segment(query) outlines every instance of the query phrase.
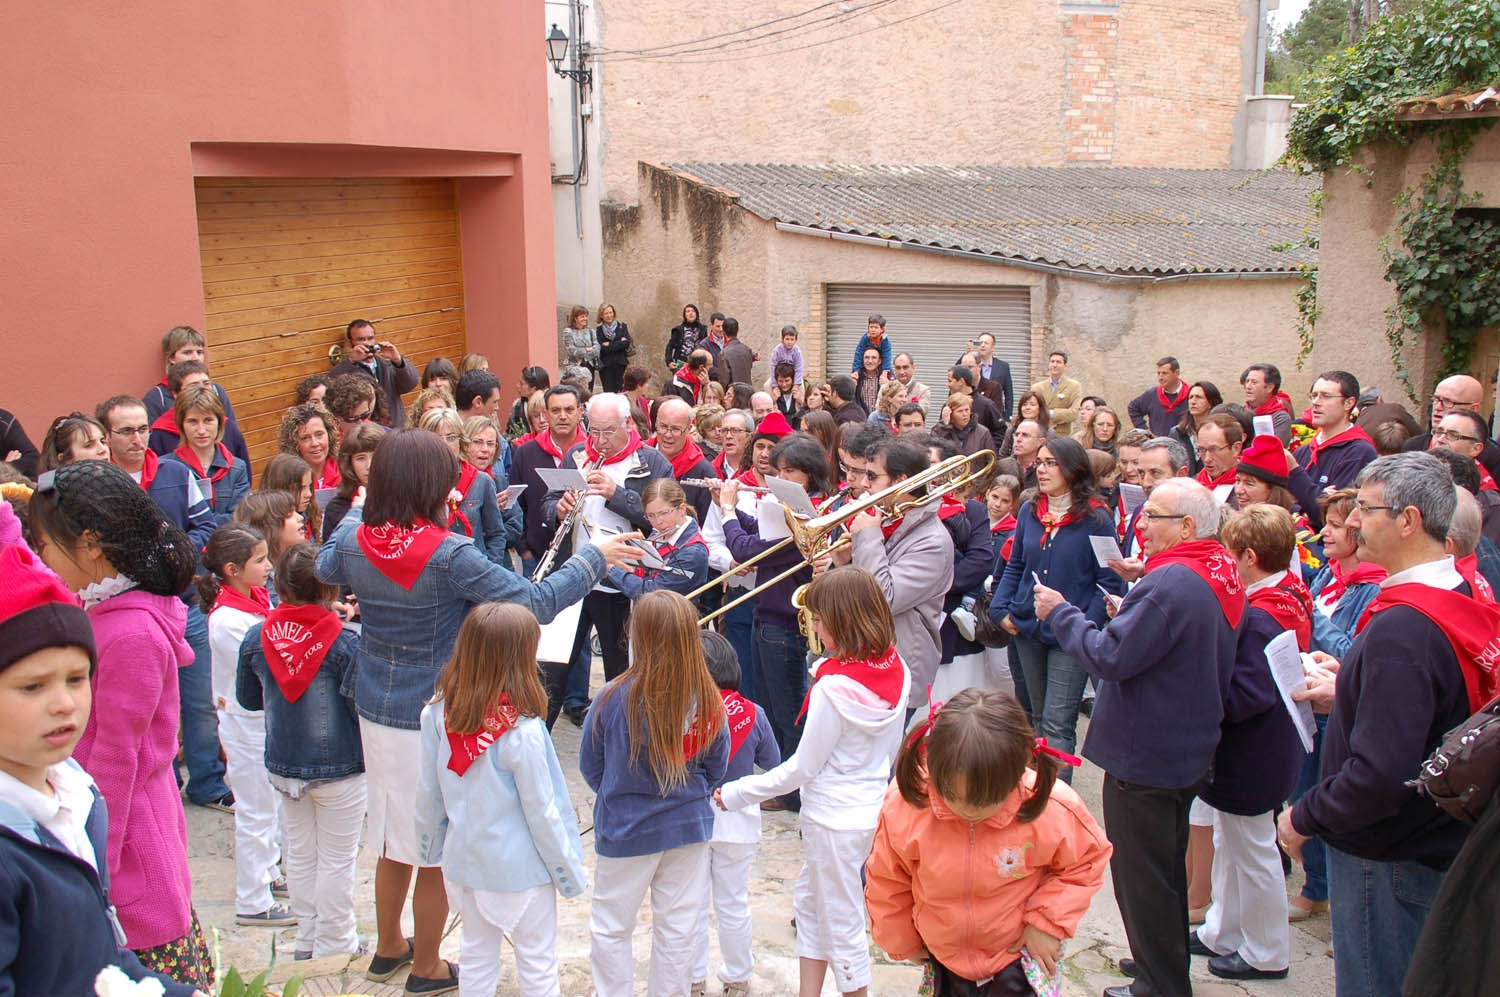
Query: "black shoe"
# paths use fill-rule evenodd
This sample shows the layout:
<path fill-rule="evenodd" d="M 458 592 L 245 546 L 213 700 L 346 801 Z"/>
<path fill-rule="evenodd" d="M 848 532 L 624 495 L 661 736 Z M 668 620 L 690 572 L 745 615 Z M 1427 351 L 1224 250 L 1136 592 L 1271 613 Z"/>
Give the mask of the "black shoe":
<path fill-rule="evenodd" d="M 455 992 L 459 986 L 457 967 L 446 961 L 444 965 L 449 969 L 449 975 L 444 978 L 428 978 L 408 975 L 403 992 L 407 995 L 426 997 Z"/>
<path fill-rule="evenodd" d="M 1090 696 L 1080 701 L 1080 713 L 1085 716 L 1091 718 L 1095 701 L 1095 697 Z"/>
<path fill-rule="evenodd" d="M 373 956 L 365 973 L 366 979 L 376 982 L 386 982 L 403 967 L 411 963 L 414 958 L 414 942 L 413 938 L 406 938 L 408 949 L 404 955 L 395 957 L 388 957 L 377 955 Z"/>
<path fill-rule="evenodd" d="M 586 706 L 574 706 L 564 708 L 563 713 L 575 726 L 581 728 L 583 725 L 588 707 Z"/>
<path fill-rule="evenodd" d="M 1128 984 L 1104 988 L 1103 997 L 1153 997 L 1155 991 L 1140 981 L 1133 981 Z"/>
<path fill-rule="evenodd" d="M 1288 969 L 1272 970 L 1259 970 L 1250 965 L 1236 952 L 1211 958 L 1208 963 L 1209 972 L 1218 977 L 1233 980 L 1274 980 L 1285 979 L 1288 975 Z"/>
<path fill-rule="evenodd" d="M 1134 959 L 1130 957 L 1124 957 L 1117 961 L 1117 969 L 1122 974 L 1134 978 L 1139 976 L 1138 965 Z"/>
<path fill-rule="evenodd" d="M 223 813 L 233 815 L 234 811 L 235 800 L 232 792 L 226 792 L 222 797 L 200 804 L 203 808 L 217 811 Z"/>
<path fill-rule="evenodd" d="M 1188 939 L 1188 950 L 1191 955 L 1214 957 L 1220 955 L 1202 942 L 1197 931 L 1189 932 Z"/>

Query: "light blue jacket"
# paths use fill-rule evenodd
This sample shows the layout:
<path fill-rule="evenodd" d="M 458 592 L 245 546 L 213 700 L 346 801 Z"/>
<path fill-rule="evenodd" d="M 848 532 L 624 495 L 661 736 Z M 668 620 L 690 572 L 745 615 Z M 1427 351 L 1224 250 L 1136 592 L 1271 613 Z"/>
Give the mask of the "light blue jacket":
<path fill-rule="evenodd" d="M 1312 614 L 1312 648 L 1329 654 L 1342 661 L 1352 645 L 1355 635 L 1355 627 L 1369 604 L 1379 593 L 1379 584 L 1359 583 L 1347 587 L 1336 604 L 1331 617 L 1316 609 Z M 1326 564 L 1314 577 L 1309 586 L 1310 593 L 1316 598 L 1332 579 L 1332 568 Z"/>
<path fill-rule="evenodd" d="M 566 783 L 545 724 L 542 719 L 526 716 L 479 755 L 462 777 L 447 767 L 451 752 L 446 732 L 442 702 L 427 705 L 421 713 L 421 763 L 417 787 L 415 821 L 420 863 L 440 864 L 447 880 L 469 888 L 494 892 L 514 892 L 551 883 L 565 899 L 579 895 L 588 887 L 580 834 Z"/>

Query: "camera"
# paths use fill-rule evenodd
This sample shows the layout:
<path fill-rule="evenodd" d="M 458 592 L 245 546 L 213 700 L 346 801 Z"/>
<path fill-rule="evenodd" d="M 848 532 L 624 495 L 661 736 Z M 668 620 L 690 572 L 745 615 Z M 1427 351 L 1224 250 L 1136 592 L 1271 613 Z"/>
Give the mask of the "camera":
<path fill-rule="evenodd" d="M 377 356 L 381 354 L 383 350 L 382 346 L 378 343 L 373 343 L 367 346 L 367 352 L 373 356 Z"/>

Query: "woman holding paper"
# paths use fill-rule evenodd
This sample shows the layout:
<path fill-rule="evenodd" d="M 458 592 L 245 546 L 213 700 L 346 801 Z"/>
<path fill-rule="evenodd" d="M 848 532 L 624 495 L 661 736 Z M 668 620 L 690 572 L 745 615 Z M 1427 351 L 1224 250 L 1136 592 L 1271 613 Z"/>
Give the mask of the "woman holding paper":
<path fill-rule="evenodd" d="M 460 624 L 472 606 L 485 601 L 513 602 L 527 607 L 540 621 L 548 621 L 602 580 L 608 565 L 623 565 L 629 557 L 631 533 L 586 546 L 540 583 L 532 584 L 508 568 L 491 562 L 471 540 L 448 532 L 449 497 L 460 479 L 460 461 L 438 435 L 410 428 L 386 434 L 375 449 L 363 507 L 356 506 L 318 553 L 316 569 L 320 581 L 350 586 L 359 600 L 363 624 L 353 691 L 367 766 L 367 841 L 380 856 L 376 874 L 377 945 L 367 976 L 382 982 L 410 963 L 409 992 L 440 992 L 452 973 L 437 951 L 448 908 L 441 871 L 437 866 L 419 867 L 413 903 L 414 944 L 409 946 L 401 929 L 401 917 L 414 866 L 421 865 L 414 830 L 414 793 L 420 749 L 419 716 L 452 652 Z"/>
<path fill-rule="evenodd" d="M 1034 723 L 1050 745 L 1071 754 L 1077 743 L 1077 720 L 1087 674 L 1079 662 L 1060 648 L 1049 626 L 1036 617 L 1032 592 L 1038 582 L 1056 590 L 1101 628 L 1107 623 L 1105 593 L 1123 595 L 1125 582 L 1105 565 L 1106 558 L 1096 553 L 1091 537 L 1115 537 L 1110 510 L 1098 498 L 1087 453 L 1080 443 L 1069 438 L 1055 438 L 1041 446 L 1035 466 L 1040 494 L 1018 512 L 1011 553 L 991 601 L 991 619 L 1016 637 L 1014 641 L 1028 693 Z M 1072 770 L 1064 767 L 1060 777 L 1070 781 Z"/>

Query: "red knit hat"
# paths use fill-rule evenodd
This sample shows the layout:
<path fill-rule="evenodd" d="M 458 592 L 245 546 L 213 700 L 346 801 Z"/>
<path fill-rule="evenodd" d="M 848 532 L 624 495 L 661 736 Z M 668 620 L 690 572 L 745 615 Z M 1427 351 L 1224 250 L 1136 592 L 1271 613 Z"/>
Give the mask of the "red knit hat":
<path fill-rule="evenodd" d="M 90 621 L 73 593 L 22 544 L 13 544 L 0 551 L 0 671 L 35 652 L 52 647 L 80 647 L 88 653 L 92 669 L 97 663 L 95 643 Z"/>
<path fill-rule="evenodd" d="M 774 410 L 764 417 L 756 428 L 751 440 L 751 445 L 761 439 L 779 440 L 793 433 L 793 429 L 783 414 L 778 410 Z"/>
<path fill-rule="evenodd" d="M 1277 436 L 1261 435 L 1254 438 L 1249 445 L 1242 450 L 1235 472 L 1250 475 L 1275 486 L 1286 488 L 1289 483 L 1289 470 L 1284 448 Z"/>

